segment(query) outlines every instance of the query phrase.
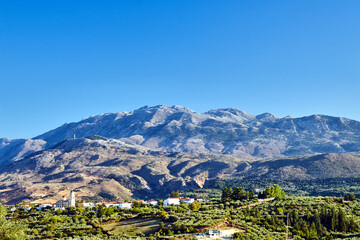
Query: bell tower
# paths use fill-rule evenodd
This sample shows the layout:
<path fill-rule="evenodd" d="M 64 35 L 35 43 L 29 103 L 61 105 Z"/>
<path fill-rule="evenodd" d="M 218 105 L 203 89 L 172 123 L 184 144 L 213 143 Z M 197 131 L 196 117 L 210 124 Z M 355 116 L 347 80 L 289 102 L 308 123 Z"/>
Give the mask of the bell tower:
<path fill-rule="evenodd" d="M 69 197 L 69 207 L 74 207 L 75 205 L 75 192 L 71 191 Z"/>

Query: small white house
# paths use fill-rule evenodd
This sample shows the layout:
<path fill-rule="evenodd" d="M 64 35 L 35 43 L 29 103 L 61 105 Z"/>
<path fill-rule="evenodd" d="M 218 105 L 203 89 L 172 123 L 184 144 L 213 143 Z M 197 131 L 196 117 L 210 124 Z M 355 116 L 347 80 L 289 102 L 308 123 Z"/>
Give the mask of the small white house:
<path fill-rule="evenodd" d="M 40 211 L 41 210 L 45 208 L 52 208 L 53 206 L 53 205 L 48 203 L 44 203 L 40 205 L 39 205 L 36 209 Z"/>
<path fill-rule="evenodd" d="M 150 200 L 146 202 L 146 204 L 150 204 L 152 206 L 156 206 L 158 202 L 155 200 Z"/>
<path fill-rule="evenodd" d="M 184 197 L 180 198 L 181 201 L 185 203 L 190 204 L 194 202 L 196 200 L 193 198 Z"/>
<path fill-rule="evenodd" d="M 164 200 L 163 206 L 179 205 L 180 205 L 180 198 L 168 198 Z"/>
<path fill-rule="evenodd" d="M 214 237 L 222 235 L 221 234 L 221 230 L 219 229 L 209 229 L 207 232 L 207 233 L 210 237 Z"/>
<path fill-rule="evenodd" d="M 105 202 L 101 205 L 103 205 L 107 207 L 118 207 L 119 205 L 119 203 L 117 202 Z"/>
<path fill-rule="evenodd" d="M 133 203 L 131 202 L 120 202 L 118 206 L 119 208 L 126 209 L 131 209 L 133 207 Z"/>
<path fill-rule="evenodd" d="M 92 202 L 85 202 L 78 204 L 81 205 L 86 208 L 91 207 L 95 207 L 95 204 Z"/>

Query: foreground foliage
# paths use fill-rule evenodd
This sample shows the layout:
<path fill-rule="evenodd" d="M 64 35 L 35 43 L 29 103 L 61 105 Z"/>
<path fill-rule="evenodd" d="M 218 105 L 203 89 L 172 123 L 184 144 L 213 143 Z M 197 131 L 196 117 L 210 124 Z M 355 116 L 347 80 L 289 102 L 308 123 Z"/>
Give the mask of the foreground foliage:
<path fill-rule="evenodd" d="M 196 237 L 196 234 L 205 232 L 209 229 L 220 228 L 218 229 L 231 228 L 237 230 L 232 238 L 241 239 L 317 239 L 328 239 L 355 238 L 360 235 L 360 201 L 356 199 L 355 195 L 347 194 L 343 197 L 329 197 L 285 196 L 284 192 L 279 185 L 273 185 L 259 195 L 269 198 L 260 201 L 253 191 L 245 191 L 243 187 L 223 188 L 222 199 L 214 199 L 209 202 L 195 202 L 191 204 L 180 203 L 180 205 L 164 207 L 160 205 L 153 207 L 136 201 L 132 209 L 119 209 L 100 205 L 93 208 L 74 207 L 63 210 L 46 209 L 41 211 L 34 210 L 26 211 L 19 209 L 14 212 L 8 211 L 7 215 L 12 221 L 3 219 L 17 235 L 11 239 L 22 239 L 22 232 L 18 227 L 20 223 L 26 233 L 26 239 L 113 239 L 140 238 L 157 239 L 167 237 L 175 237 L 179 239 L 187 239 Z"/>
<path fill-rule="evenodd" d="M 25 238 L 25 234 L 20 225 L 21 224 L 15 223 L 17 222 L 10 221 L 6 219 L 7 211 L 5 207 L 0 204 L 0 239 L 5 240 L 21 240 Z"/>

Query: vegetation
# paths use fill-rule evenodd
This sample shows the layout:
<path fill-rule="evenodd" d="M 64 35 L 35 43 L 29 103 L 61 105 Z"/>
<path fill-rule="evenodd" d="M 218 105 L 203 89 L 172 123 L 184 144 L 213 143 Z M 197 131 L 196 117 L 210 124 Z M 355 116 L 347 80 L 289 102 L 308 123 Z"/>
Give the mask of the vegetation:
<path fill-rule="evenodd" d="M 20 208 L 13 212 L 2 210 L 2 214 L 12 220 L 6 220 L 3 216 L 1 221 L 2 230 L 1 234 L 7 229 L 12 229 L 6 232 L 13 234 L 6 238 L 0 235 L 0 239 L 105 239 L 113 240 L 136 237 L 145 239 L 157 239 L 165 237 L 175 237 L 179 239 L 186 239 L 193 238 L 199 233 L 205 233 L 208 229 L 221 228 L 230 228 L 234 230 L 233 239 L 307 239 L 330 239 L 353 238 L 360 236 L 360 202 L 353 193 L 348 193 L 341 197 L 317 197 L 286 195 L 281 187 L 277 184 L 268 187 L 257 196 L 253 190 L 245 191 L 244 187 L 223 187 L 221 198 L 205 202 L 195 201 L 191 204 L 182 203 L 176 206 L 151 206 L 135 201 L 133 209 L 119 209 L 100 205 L 93 208 L 86 208 L 79 206 L 56 211 L 50 208 L 40 211 L 33 209 L 26 211 Z M 263 197 L 267 198 L 261 202 L 257 199 Z"/>
<path fill-rule="evenodd" d="M 180 192 L 178 191 L 174 192 L 174 190 L 170 195 L 171 198 L 179 198 L 180 196 Z"/>
<path fill-rule="evenodd" d="M 243 187 L 246 191 L 250 191 L 252 189 L 264 190 L 276 184 L 280 186 L 288 194 L 303 196 L 324 196 L 341 197 L 348 193 L 348 194 L 352 193 L 356 197 L 360 198 L 360 178 L 334 178 L 322 179 L 300 180 L 282 181 L 284 180 L 275 180 L 260 178 L 246 178 L 242 179 L 234 179 L 230 180 L 216 179 L 208 181 L 204 189 L 186 190 L 186 195 L 190 197 L 201 198 L 221 198 L 222 193 L 222 189 L 226 187 L 234 189 L 239 186 Z"/>
<path fill-rule="evenodd" d="M 23 230 L 22 229 L 21 225 L 17 223 L 6 219 L 7 212 L 5 208 L 5 207 L 0 204 L 0 239 L 5 240 L 20 240 L 25 238 L 25 234 Z"/>
<path fill-rule="evenodd" d="M 223 187 L 221 199 L 223 201 L 229 201 L 246 200 L 253 199 L 255 198 L 255 194 L 253 190 L 251 190 L 248 192 L 247 193 L 243 187 L 236 187 L 234 191 L 233 191 L 231 187 L 227 188 L 226 186 L 224 189 Z"/>

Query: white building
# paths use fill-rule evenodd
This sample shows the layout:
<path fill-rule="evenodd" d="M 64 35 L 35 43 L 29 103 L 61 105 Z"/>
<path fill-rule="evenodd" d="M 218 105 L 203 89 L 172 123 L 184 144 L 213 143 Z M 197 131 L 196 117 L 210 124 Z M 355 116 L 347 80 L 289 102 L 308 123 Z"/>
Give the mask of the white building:
<path fill-rule="evenodd" d="M 69 199 L 64 195 L 62 199 L 58 201 L 55 205 L 56 208 L 61 209 L 62 209 L 66 207 L 74 207 L 75 205 L 75 193 L 72 191 L 71 190 L 69 197 Z"/>
<path fill-rule="evenodd" d="M 168 198 L 164 200 L 163 206 L 179 205 L 180 203 L 180 198 Z"/>
<path fill-rule="evenodd" d="M 84 202 L 79 204 L 86 208 L 89 207 L 95 207 L 95 204 L 92 202 Z"/>
<path fill-rule="evenodd" d="M 190 204 L 194 202 L 196 200 L 193 198 L 184 197 L 180 198 L 181 201 L 185 203 Z"/>
<path fill-rule="evenodd" d="M 106 202 L 101 204 L 107 207 L 116 207 L 125 209 L 129 209 L 133 207 L 133 203 L 131 202 Z"/>
<path fill-rule="evenodd" d="M 107 207 L 118 207 L 119 205 L 119 203 L 117 202 L 105 202 L 101 204 Z"/>
<path fill-rule="evenodd" d="M 45 208 L 52 208 L 53 206 L 53 205 L 48 203 L 44 203 L 40 205 L 39 205 L 36 209 L 40 211 L 41 210 Z"/>
<path fill-rule="evenodd" d="M 146 204 L 150 204 L 152 206 L 156 206 L 158 202 L 155 200 L 150 200 L 146 202 Z"/>
<path fill-rule="evenodd" d="M 209 229 L 207 232 L 210 237 L 214 237 L 222 235 L 221 234 L 221 230 L 219 229 Z"/>
<path fill-rule="evenodd" d="M 131 202 L 120 202 L 118 207 L 120 208 L 127 209 L 131 209 L 133 207 L 133 203 Z"/>

